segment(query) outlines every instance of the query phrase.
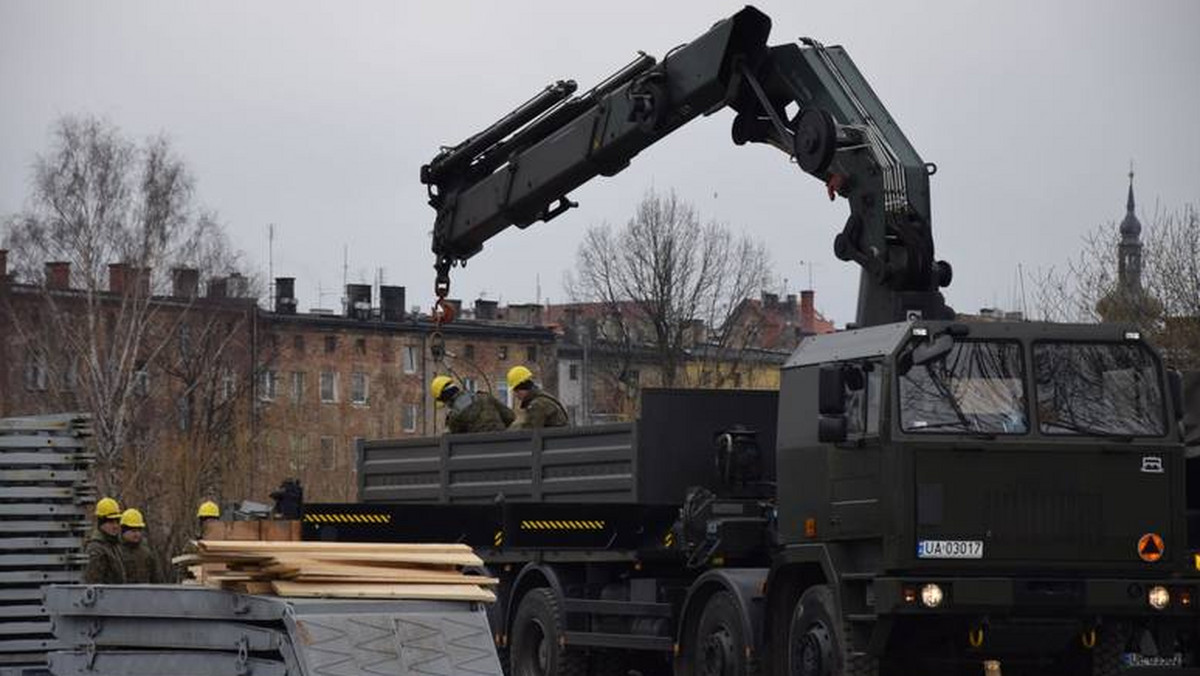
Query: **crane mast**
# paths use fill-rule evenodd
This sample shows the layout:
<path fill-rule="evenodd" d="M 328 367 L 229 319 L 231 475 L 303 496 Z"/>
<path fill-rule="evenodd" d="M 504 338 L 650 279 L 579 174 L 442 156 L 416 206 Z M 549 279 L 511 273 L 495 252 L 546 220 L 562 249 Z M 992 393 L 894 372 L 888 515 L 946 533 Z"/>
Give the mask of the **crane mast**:
<path fill-rule="evenodd" d="M 951 282 L 951 265 L 934 257 L 928 180 L 936 168 L 923 162 L 843 48 L 808 40 L 769 46 L 770 18 L 748 6 L 694 40 L 670 50 L 660 61 L 644 54 L 590 90 L 577 96 L 574 81 L 558 81 L 479 133 L 454 146 L 442 149 L 420 172 L 436 214 L 433 236 L 438 299 L 449 293 L 449 269 L 477 254 L 488 240 L 511 225 L 523 228 L 540 221 L 549 221 L 577 206 L 568 193 L 597 176 L 611 176 L 623 170 L 639 152 L 691 121 L 729 107 L 735 112 L 730 135 L 735 144 L 766 143 L 791 157 L 800 169 L 824 182 L 831 200 L 841 195 L 850 205 L 850 215 L 834 242 L 834 255 L 862 267 L 856 318 L 861 327 L 913 318 L 944 319 L 955 316 L 938 290 Z"/>

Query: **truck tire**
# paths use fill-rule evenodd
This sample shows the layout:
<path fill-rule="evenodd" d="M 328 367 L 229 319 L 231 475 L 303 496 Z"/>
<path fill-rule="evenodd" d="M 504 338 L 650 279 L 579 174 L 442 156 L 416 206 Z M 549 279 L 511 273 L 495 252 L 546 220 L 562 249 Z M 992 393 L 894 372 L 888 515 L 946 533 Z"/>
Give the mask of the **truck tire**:
<path fill-rule="evenodd" d="M 1111 625 L 1099 627 L 1096 644 L 1091 653 L 1091 669 L 1089 673 L 1093 676 L 1116 676 L 1123 670 L 1122 659 L 1127 637 L 1118 627 Z"/>
<path fill-rule="evenodd" d="M 688 662 L 693 676 L 759 676 L 758 660 L 747 655 L 748 638 L 744 634 L 741 613 L 736 599 L 729 591 L 720 591 L 709 597 L 697 621 L 695 635 L 688 643 Z"/>
<path fill-rule="evenodd" d="M 845 639 L 845 632 L 840 620 L 831 590 L 825 585 L 816 585 L 805 590 L 797 602 L 789 625 L 786 658 L 787 672 L 781 676 L 875 676 L 879 673 L 878 660 L 870 655 L 851 653 Z"/>
<path fill-rule="evenodd" d="M 565 628 L 560 621 L 561 615 L 555 595 L 550 588 L 541 587 L 529 591 L 523 596 L 514 617 L 510 644 L 511 676 L 586 676 L 587 658 L 582 652 L 563 647 L 561 640 Z"/>

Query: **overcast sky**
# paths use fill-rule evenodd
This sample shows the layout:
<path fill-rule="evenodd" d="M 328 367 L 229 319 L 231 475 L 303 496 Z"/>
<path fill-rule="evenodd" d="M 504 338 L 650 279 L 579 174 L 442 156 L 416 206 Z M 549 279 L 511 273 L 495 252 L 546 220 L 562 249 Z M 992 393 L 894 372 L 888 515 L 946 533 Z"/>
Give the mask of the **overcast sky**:
<path fill-rule="evenodd" d="M 25 204 L 31 165 L 57 116 L 74 113 L 100 114 L 137 138 L 165 131 L 196 174 L 200 202 L 218 211 L 237 243 L 267 276 L 267 224 L 275 223 L 274 273 L 296 277 L 300 308 L 339 306 L 343 246 L 347 247 L 351 282 L 370 281 L 381 267 L 388 283 L 408 286 L 409 303 L 429 304 L 432 276 L 428 234 L 434 219 L 417 172 L 442 144 L 458 143 L 555 79 L 574 78 L 584 90 L 643 50 L 657 57 L 740 8 L 740 4 L 710 1 L 309 2 L 287 1 L 125 2 L 0 0 L 0 215 Z M 959 311 L 991 306 L 1019 309 L 1018 265 L 1030 272 L 1068 259 L 1084 232 L 1123 215 L 1129 160 L 1135 160 L 1139 214 L 1146 222 L 1157 204 L 1169 209 L 1200 198 L 1200 1 L 1129 0 L 882 2 L 769 2 L 758 5 L 773 18 L 772 44 L 807 36 L 846 47 L 923 158 L 940 166 L 931 184 L 936 252 L 956 267 L 948 299 Z M 858 268 L 834 259 L 831 245 L 848 212 L 845 202 L 828 203 L 822 186 L 769 147 L 735 147 L 728 141 L 731 113 L 725 111 L 685 127 L 646 152 L 616 178 L 595 180 L 572 195 L 582 206 L 553 222 L 503 233 L 453 278 L 453 295 L 469 301 L 482 293 L 505 302 L 531 302 L 540 283 L 542 299 L 563 302 L 562 277 L 588 224 L 623 222 L 646 187 L 673 188 L 702 212 L 766 241 L 790 293 L 808 286 L 810 267 L 819 309 L 840 324 L 853 320 Z"/>

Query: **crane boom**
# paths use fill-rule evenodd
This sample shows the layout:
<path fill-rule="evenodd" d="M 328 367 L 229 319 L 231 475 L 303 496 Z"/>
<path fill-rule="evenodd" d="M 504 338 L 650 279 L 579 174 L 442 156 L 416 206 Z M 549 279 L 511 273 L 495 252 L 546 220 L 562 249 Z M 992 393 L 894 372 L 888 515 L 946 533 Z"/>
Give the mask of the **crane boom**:
<path fill-rule="evenodd" d="M 624 169 L 639 152 L 691 121 L 729 107 L 735 111 L 731 134 L 734 144 L 765 143 L 786 153 L 804 171 L 825 182 L 831 199 L 838 195 L 848 200 L 851 215 L 833 243 L 836 257 L 862 267 L 856 321 L 864 327 L 918 316 L 930 319 L 954 318 L 938 289 L 951 283 L 951 267 L 933 256 L 928 181 L 935 168 L 923 162 L 843 48 L 807 41 L 769 46 L 770 18 L 749 5 L 697 38 L 668 52 L 660 62 L 644 54 L 592 89 L 574 97 L 575 82 L 557 82 L 480 133 L 455 146 L 444 149 L 420 170 L 436 215 L 433 238 L 439 297 L 449 290 L 449 269 L 479 252 L 486 241 L 511 225 L 523 228 L 539 221 L 549 221 L 576 205 L 567 194 L 597 176 L 612 176 Z"/>

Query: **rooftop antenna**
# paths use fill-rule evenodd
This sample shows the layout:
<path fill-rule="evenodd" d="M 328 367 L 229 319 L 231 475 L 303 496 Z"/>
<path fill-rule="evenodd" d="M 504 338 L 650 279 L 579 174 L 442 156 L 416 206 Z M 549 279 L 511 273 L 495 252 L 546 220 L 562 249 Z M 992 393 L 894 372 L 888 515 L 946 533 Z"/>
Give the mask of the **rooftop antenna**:
<path fill-rule="evenodd" d="M 274 230 L 274 223 L 268 224 L 268 296 L 267 301 L 268 307 L 271 307 L 272 300 L 275 296 L 276 291 L 275 287 L 273 271 L 273 252 Z"/>
<path fill-rule="evenodd" d="M 535 295 L 535 302 L 540 304 L 541 300 L 540 272 L 535 275 L 535 282 L 536 286 Z"/>
<path fill-rule="evenodd" d="M 342 298 L 343 314 L 345 314 L 349 309 L 349 300 L 347 296 L 345 296 L 345 289 L 348 283 L 348 245 L 344 243 L 343 246 L 343 281 L 342 288 L 343 294 Z"/>

